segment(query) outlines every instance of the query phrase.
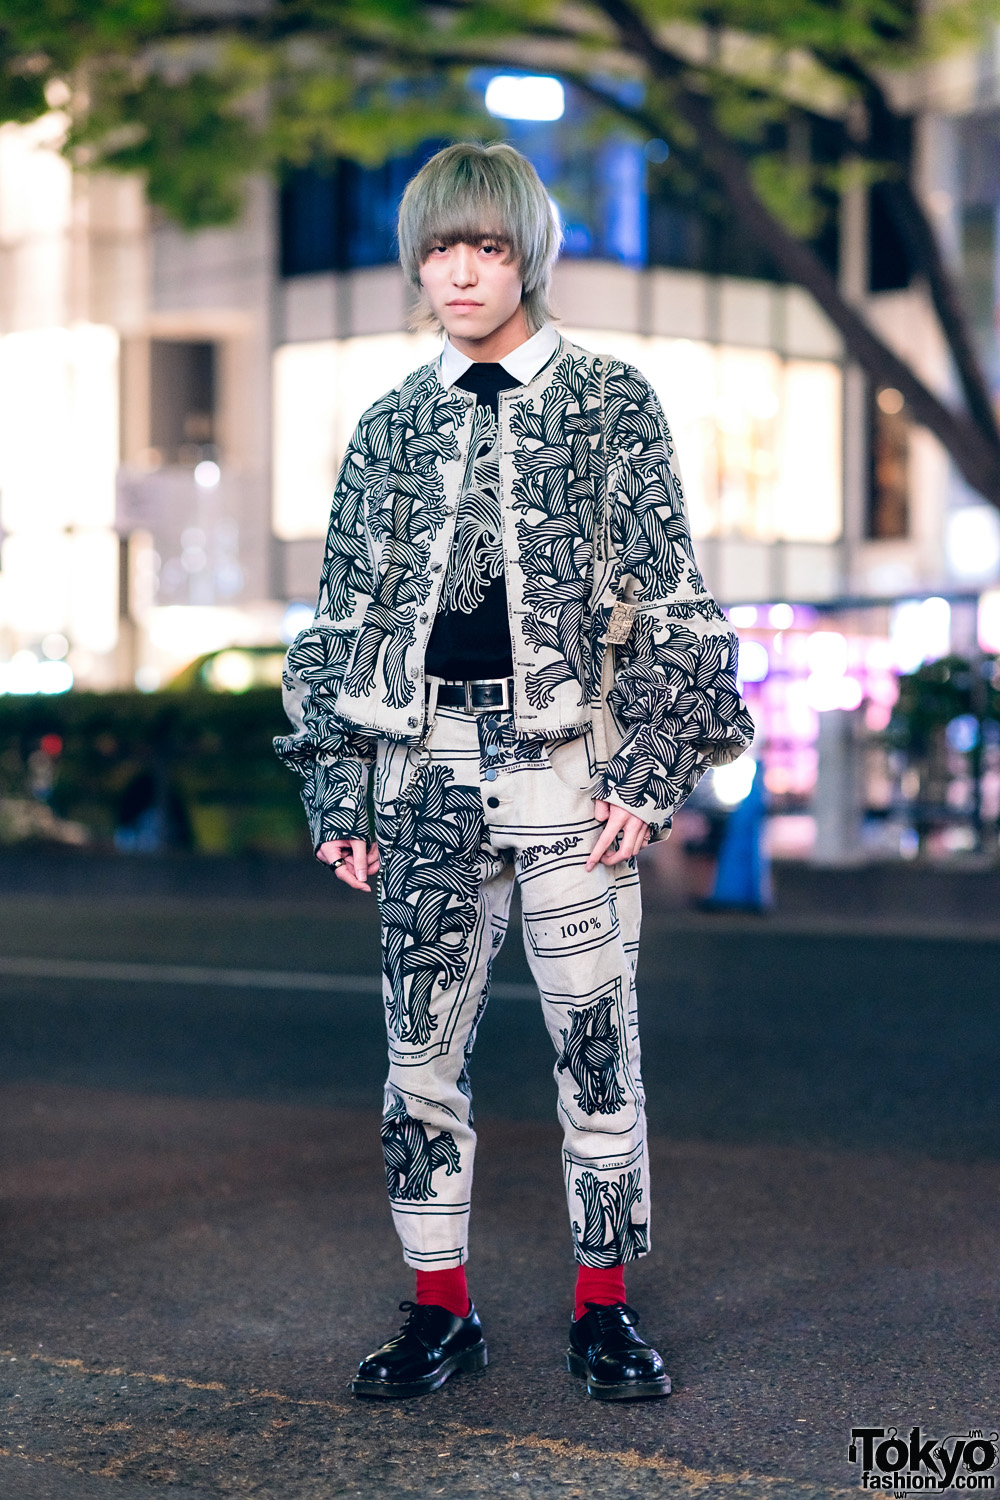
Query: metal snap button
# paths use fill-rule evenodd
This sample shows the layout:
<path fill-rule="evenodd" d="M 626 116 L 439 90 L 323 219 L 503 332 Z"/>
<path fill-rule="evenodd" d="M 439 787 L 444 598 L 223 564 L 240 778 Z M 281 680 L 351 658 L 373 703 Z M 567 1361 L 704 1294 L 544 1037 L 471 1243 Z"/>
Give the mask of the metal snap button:
<path fill-rule="evenodd" d="M 414 728 L 418 727 L 419 720 L 415 717 L 409 717 L 407 722 L 409 728 Z"/>
<path fill-rule="evenodd" d="M 418 622 L 422 624 L 428 623 L 429 615 L 425 610 L 418 615 Z"/>
<path fill-rule="evenodd" d="M 431 573 L 437 573 L 441 571 L 443 564 L 439 561 L 431 562 L 430 569 Z"/>
<path fill-rule="evenodd" d="M 408 675 L 413 680 L 417 680 L 420 674 L 419 667 L 415 666 L 409 667 Z"/>

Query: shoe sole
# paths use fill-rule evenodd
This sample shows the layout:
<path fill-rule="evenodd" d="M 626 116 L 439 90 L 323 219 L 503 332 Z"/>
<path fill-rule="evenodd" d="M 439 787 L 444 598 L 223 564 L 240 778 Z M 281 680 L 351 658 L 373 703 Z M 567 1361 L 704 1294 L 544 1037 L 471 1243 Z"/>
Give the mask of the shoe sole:
<path fill-rule="evenodd" d="M 613 1383 L 596 1382 L 591 1376 L 586 1360 L 571 1349 L 567 1349 L 567 1369 L 572 1375 L 586 1380 L 588 1394 L 591 1399 L 608 1401 L 624 1400 L 651 1399 L 668 1396 L 671 1392 L 671 1378 L 665 1374 L 650 1380 Z"/>
<path fill-rule="evenodd" d="M 488 1351 L 484 1341 L 446 1359 L 438 1369 L 432 1374 L 411 1382 L 383 1382 L 356 1377 L 351 1383 L 352 1394 L 363 1397 L 390 1399 L 411 1397 L 429 1393 L 440 1388 L 452 1374 L 463 1372 L 472 1373 L 486 1368 L 488 1363 Z"/>

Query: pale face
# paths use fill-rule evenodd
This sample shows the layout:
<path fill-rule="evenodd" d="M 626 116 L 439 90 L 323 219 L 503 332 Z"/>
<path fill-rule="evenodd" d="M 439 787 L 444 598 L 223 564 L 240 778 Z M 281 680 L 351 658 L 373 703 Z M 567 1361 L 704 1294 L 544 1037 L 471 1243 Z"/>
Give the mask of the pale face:
<path fill-rule="evenodd" d="M 451 245 L 442 243 L 433 245 L 421 267 L 421 281 L 428 303 L 456 347 L 473 359 L 497 361 L 530 337 L 521 304 L 522 282 L 519 264 L 509 256 L 509 248 L 499 240 L 486 238 L 477 244 L 462 242 Z"/>

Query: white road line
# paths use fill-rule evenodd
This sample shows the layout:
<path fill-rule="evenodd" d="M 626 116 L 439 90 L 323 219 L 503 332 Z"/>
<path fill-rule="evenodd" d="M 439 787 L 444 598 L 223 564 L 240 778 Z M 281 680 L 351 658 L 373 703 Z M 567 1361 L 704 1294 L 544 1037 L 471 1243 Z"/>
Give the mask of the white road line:
<path fill-rule="evenodd" d="M 21 957 L 0 957 L 0 976 L 62 981 L 91 981 L 218 986 L 251 989 L 278 989 L 333 993 L 381 994 L 381 978 L 370 975 L 345 975 L 196 966 Z M 498 999 L 532 1001 L 537 1000 L 537 991 L 533 985 L 500 982 L 491 985 L 491 995 Z"/>

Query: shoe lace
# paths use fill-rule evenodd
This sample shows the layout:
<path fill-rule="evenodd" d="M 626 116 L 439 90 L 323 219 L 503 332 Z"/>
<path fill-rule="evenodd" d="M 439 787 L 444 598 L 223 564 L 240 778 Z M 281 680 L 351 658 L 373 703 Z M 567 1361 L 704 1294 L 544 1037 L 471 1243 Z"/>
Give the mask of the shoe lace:
<path fill-rule="evenodd" d="M 593 1313 L 601 1335 L 621 1325 L 625 1314 L 625 1320 L 634 1326 L 639 1322 L 639 1315 L 627 1302 L 621 1301 L 609 1305 L 588 1301 L 584 1305 L 589 1313 Z"/>
<path fill-rule="evenodd" d="M 419 1340 L 422 1335 L 422 1325 L 427 1321 L 433 1310 L 430 1306 L 409 1301 L 403 1301 L 398 1305 L 400 1310 L 407 1313 L 407 1318 L 400 1328 L 401 1333 L 412 1332 Z"/>

